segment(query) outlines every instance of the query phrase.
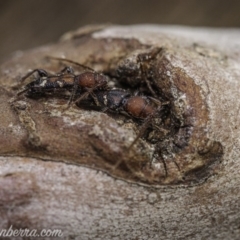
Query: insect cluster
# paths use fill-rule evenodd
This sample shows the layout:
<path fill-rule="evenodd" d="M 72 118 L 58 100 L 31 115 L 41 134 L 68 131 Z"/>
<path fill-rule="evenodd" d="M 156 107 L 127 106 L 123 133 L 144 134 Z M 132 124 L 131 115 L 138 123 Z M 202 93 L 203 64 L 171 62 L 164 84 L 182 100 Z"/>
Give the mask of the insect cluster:
<path fill-rule="evenodd" d="M 68 103 L 68 107 L 74 103 L 79 107 L 83 101 L 91 106 L 101 107 L 101 111 L 107 112 L 108 111 L 118 114 L 123 113 L 140 125 L 139 133 L 128 149 L 132 148 L 139 138 L 144 137 L 152 143 L 156 143 L 156 136 L 149 137 L 154 130 L 162 134 L 166 134 L 170 131 L 161 127 L 164 124 L 159 124 L 159 122 L 167 121 L 166 114 L 169 108 L 169 102 L 167 101 L 159 100 L 146 73 L 146 65 L 140 63 L 141 81 L 141 85 L 145 86 L 146 91 L 140 91 L 140 93 L 136 93 L 130 89 L 128 89 L 121 87 L 111 87 L 109 83 L 109 77 L 102 73 L 96 71 L 91 68 L 67 59 L 55 58 L 51 57 L 52 59 L 67 63 L 82 68 L 80 73 L 76 74 L 72 67 L 68 66 L 65 67 L 59 72 L 52 74 L 42 69 L 35 69 L 21 78 L 21 84 L 33 74 L 37 73 L 33 81 L 25 85 L 24 89 L 17 94 L 19 96 L 25 93 L 28 97 L 33 97 L 51 94 L 52 95 L 63 92 L 67 92 L 70 93 Z M 163 162 L 166 175 L 167 175 L 167 167 L 165 162 Z M 144 63 L 145 59 L 139 59 Z"/>

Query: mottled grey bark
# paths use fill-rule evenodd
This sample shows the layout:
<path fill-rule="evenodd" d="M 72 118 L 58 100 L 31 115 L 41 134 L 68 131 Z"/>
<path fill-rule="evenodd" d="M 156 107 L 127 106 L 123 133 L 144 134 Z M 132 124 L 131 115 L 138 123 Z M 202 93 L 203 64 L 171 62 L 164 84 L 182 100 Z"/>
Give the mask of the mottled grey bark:
<path fill-rule="evenodd" d="M 1 66 L 0 85 L 1 97 L 0 108 L 0 160 L 0 228 L 8 228 L 11 224 L 15 228 L 62 229 L 65 236 L 77 239 L 239 239 L 239 196 L 240 118 L 239 88 L 240 84 L 239 44 L 240 32 L 235 30 L 197 29 L 177 27 L 143 26 L 88 27 L 65 35 L 59 43 L 20 53 Z M 162 121 L 160 116 L 152 123 L 154 127 L 145 138 L 141 138 L 130 150 L 128 148 L 137 135 L 142 125 L 128 116 L 74 106 L 66 110 L 67 99 L 55 95 L 33 99 L 22 95 L 16 99 L 16 94 L 25 84 L 19 85 L 19 80 L 29 69 L 42 68 L 52 72 L 58 72 L 63 66 L 57 61 L 47 59 L 46 56 L 64 57 L 89 66 L 108 75 L 111 84 L 119 83 L 133 91 L 147 85 L 146 78 L 153 89 L 152 95 L 162 101 L 167 101 L 166 119 Z"/>

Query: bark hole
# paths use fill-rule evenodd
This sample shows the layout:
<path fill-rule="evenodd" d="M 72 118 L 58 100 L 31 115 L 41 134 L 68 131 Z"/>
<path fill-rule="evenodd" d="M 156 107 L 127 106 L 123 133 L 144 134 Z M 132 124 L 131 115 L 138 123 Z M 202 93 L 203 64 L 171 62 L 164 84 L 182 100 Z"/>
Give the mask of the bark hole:
<path fill-rule="evenodd" d="M 46 160 L 67 162 L 73 164 L 79 164 L 104 171 L 115 177 L 130 181 L 152 185 L 173 184 L 187 184 L 198 183 L 206 179 L 210 174 L 214 172 L 223 154 L 222 144 L 208 138 L 208 123 L 209 119 L 208 106 L 201 94 L 201 89 L 180 67 L 176 67 L 171 64 L 171 53 L 166 46 L 154 47 L 140 44 L 137 40 L 116 39 L 98 40 L 86 37 L 82 39 L 75 39 L 74 44 L 83 55 L 81 62 L 93 68 L 97 71 L 102 71 L 109 79 L 109 89 L 119 89 L 127 91 L 132 96 L 146 97 L 148 103 L 153 106 L 154 112 L 150 117 L 140 118 L 133 116 L 135 112 L 128 111 L 110 111 L 104 112 L 87 99 L 80 104 L 67 110 L 63 107 L 69 94 L 59 97 L 54 93 L 34 99 L 25 96 L 11 105 L 17 114 L 21 125 L 25 131 L 22 147 L 8 151 L 11 155 L 18 151 L 18 155 L 33 156 Z M 55 63 L 45 59 L 43 54 L 42 65 L 55 71 L 59 68 L 62 63 Z M 130 149 L 128 148 L 138 135 L 142 135 Z M 74 56 L 71 60 L 79 61 Z M 83 51 L 88 48 L 88 52 Z"/>

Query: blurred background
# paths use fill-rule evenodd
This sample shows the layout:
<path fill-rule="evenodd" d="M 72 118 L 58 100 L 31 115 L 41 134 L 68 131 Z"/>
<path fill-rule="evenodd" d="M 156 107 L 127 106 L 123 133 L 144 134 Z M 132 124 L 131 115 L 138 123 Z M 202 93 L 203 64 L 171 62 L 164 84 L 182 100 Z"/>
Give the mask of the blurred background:
<path fill-rule="evenodd" d="M 16 0 L 0 0 L 0 63 L 9 57 L 15 51 L 28 49 L 37 46 L 56 41 L 61 35 L 67 31 L 75 29 L 88 24 L 112 23 L 115 24 L 139 24 L 144 23 L 163 24 L 216 27 L 240 27 L 240 0 L 172 0 L 168 1 L 164 0 L 72 0 L 26 0 L 22 1 Z"/>

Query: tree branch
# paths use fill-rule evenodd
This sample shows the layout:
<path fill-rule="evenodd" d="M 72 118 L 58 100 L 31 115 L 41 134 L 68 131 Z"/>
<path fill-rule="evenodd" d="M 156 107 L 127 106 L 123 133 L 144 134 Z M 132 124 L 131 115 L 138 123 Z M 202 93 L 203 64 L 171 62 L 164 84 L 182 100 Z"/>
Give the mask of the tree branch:
<path fill-rule="evenodd" d="M 32 229 L 55 228 L 61 229 L 65 236 L 81 239 L 93 239 L 98 237 L 102 239 L 128 239 L 143 238 L 154 239 L 193 238 L 237 239 L 239 235 L 238 204 L 240 142 L 239 117 L 240 101 L 239 103 L 240 71 L 238 51 L 238 40 L 240 35 L 238 31 L 149 26 L 122 27 L 118 26 L 85 28 L 66 34 L 59 43 L 38 48 L 16 55 L 1 66 L 0 84 L 0 122 L 0 149 L 1 155 L 0 186 L 0 228 L 8 228 L 11 224 L 15 228 L 28 228 Z M 50 94 L 36 98 L 30 98 L 23 94 L 16 99 L 16 93 L 22 89 L 27 82 L 21 85 L 19 79 L 27 73 L 29 69 L 41 68 L 53 73 L 59 72 L 66 63 L 49 59 L 45 56 L 64 57 L 88 66 L 108 76 L 109 85 L 129 91 L 133 95 L 137 90 L 141 96 L 148 96 L 163 104 L 163 112 L 154 116 L 143 135 L 131 149 L 128 148 L 141 131 L 144 122 L 125 114 L 108 111 L 104 113 L 89 102 L 65 109 L 70 94 Z M 73 63 L 72 67 L 79 71 Z"/>

